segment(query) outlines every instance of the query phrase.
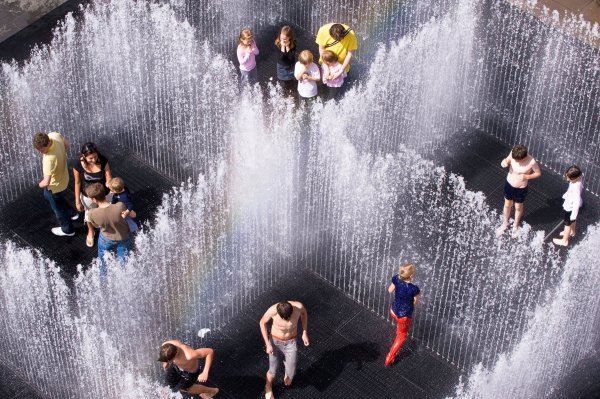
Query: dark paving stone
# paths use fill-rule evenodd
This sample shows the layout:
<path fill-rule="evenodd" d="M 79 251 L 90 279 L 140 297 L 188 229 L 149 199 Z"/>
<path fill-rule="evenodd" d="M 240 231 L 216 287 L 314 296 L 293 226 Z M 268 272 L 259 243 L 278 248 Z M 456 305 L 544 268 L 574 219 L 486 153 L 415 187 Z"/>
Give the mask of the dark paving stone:
<path fill-rule="evenodd" d="M 309 271 L 293 271 L 284 276 L 278 284 L 256 300 L 264 306 L 258 308 L 254 303 L 241 315 L 202 344 L 214 348 L 217 355 L 211 378 L 212 382 L 222 390 L 224 398 L 260 398 L 264 388 L 264 376 L 268 367 L 268 360 L 260 333 L 258 322 L 268 307 L 282 299 L 295 299 L 304 303 L 308 312 L 310 346 L 305 348 L 299 339 L 299 354 L 297 375 L 292 388 L 284 388 L 279 377 L 274 392 L 277 398 L 339 398 L 352 397 L 381 399 L 396 397 L 419 398 L 435 398 L 450 395 L 458 380 L 461 371 L 446 363 L 424 347 L 416 340 L 409 338 L 402 349 L 395 364 L 388 368 L 384 368 L 383 361 L 393 337 L 395 329 L 391 323 L 364 308 L 322 279 Z M 303 281 L 304 292 L 296 292 L 298 281 Z"/>
<path fill-rule="evenodd" d="M 32 387 L 27 385 L 17 374 L 7 366 L 1 363 L 0 364 L 0 398 L 5 399 L 43 399 L 44 397 L 33 389 Z"/>

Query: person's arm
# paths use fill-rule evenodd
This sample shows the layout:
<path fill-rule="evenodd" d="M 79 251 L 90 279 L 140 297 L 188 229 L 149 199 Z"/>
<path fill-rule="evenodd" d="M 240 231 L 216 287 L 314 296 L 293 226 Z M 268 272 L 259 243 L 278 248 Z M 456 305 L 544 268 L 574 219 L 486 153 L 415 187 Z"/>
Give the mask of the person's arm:
<path fill-rule="evenodd" d="M 321 80 L 321 76 L 320 69 L 315 64 L 316 72 L 315 76 L 310 75 L 310 79 L 316 82 L 320 81 Z"/>
<path fill-rule="evenodd" d="M 413 300 L 414 305 L 415 305 L 419 302 L 420 298 L 420 294 L 419 294 L 415 296 Z"/>
<path fill-rule="evenodd" d="M 63 142 L 65 150 L 65 152 L 66 150 L 67 152 L 70 147 L 70 143 L 67 139 L 63 137 Z"/>
<path fill-rule="evenodd" d="M 334 75 L 332 79 L 333 80 L 334 80 L 340 76 L 347 68 L 351 61 L 353 57 L 353 51 L 348 51 L 341 68 L 340 72 Z"/>
<path fill-rule="evenodd" d="M 79 172 L 78 172 L 76 168 L 73 168 L 74 186 L 75 206 L 77 210 L 77 211 L 81 212 L 84 210 L 83 206 L 81 202 L 81 176 Z"/>
<path fill-rule="evenodd" d="M 323 62 L 322 65 L 323 74 L 322 79 L 324 84 L 326 84 L 328 82 L 330 74 L 330 69 L 327 63 Z"/>
<path fill-rule="evenodd" d="M 395 284 L 393 283 L 392 282 L 388 288 L 388 292 L 390 293 L 393 293 L 395 290 Z"/>
<path fill-rule="evenodd" d="M 501 167 L 505 168 L 509 166 L 512 158 L 511 154 L 509 152 L 509 155 L 501 161 Z"/>
<path fill-rule="evenodd" d="M 540 177 L 541 175 L 541 170 L 538 164 L 534 160 L 534 164 L 532 166 L 533 173 L 523 175 L 523 178 L 526 180 L 532 180 Z"/>
<path fill-rule="evenodd" d="M 325 50 L 324 46 L 320 45 L 319 46 L 319 56 L 321 57 L 323 53 Z"/>
<path fill-rule="evenodd" d="M 51 180 L 51 176 L 44 176 L 44 177 L 39 183 L 39 187 L 41 188 L 45 188 L 49 186 Z"/>
<path fill-rule="evenodd" d="M 299 308 L 300 312 L 300 317 L 303 331 L 302 336 L 303 342 L 305 346 L 309 346 L 310 343 L 307 331 L 308 325 L 308 317 L 307 312 L 305 308 L 302 304 L 298 302 L 297 307 Z"/>
<path fill-rule="evenodd" d="M 237 50 L 237 54 L 238 60 L 240 64 L 243 64 L 248 61 L 249 58 L 251 53 L 245 50 L 245 47 L 241 46 L 238 46 Z"/>
<path fill-rule="evenodd" d="M 258 47 L 257 47 L 255 42 L 253 40 L 252 44 L 252 48 L 251 52 L 256 55 L 260 54 L 259 53 L 259 51 Z"/>
<path fill-rule="evenodd" d="M 214 355 L 214 350 L 210 348 L 200 348 L 195 350 L 197 358 L 205 358 L 205 364 L 202 373 L 198 376 L 197 380 L 200 382 L 206 382 L 208 378 L 210 370 Z"/>
<path fill-rule="evenodd" d="M 105 177 L 106 181 L 105 185 L 108 189 L 109 187 L 109 183 L 112 178 L 112 175 L 110 166 L 108 162 L 107 162 L 105 166 Z"/>
<path fill-rule="evenodd" d="M 262 337 L 265 343 L 266 349 L 266 354 L 273 354 L 273 349 L 270 343 L 267 330 L 267 325 L 276 313 L 276 306 L 274 305 L 268 309 L 262 317 L 259 323 Z"/>
<path fill-rule="evenodd" d="M 299 81 L 303 79 L 303 75 L 305 74 L 307 70 L 305 66 L 303 64 L 297 63 L 294 72 L 294 77 Z"/>

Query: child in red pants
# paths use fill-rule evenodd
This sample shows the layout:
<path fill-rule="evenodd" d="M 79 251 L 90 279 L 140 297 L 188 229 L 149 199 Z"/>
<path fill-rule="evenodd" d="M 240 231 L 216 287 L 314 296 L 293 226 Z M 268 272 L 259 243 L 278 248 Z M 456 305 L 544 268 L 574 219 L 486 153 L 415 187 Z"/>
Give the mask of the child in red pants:
<path fill-rule="evenodd" d="M 388 289 L 388 293 L 394 293 L 394 300 L 390 309 L 390 313 L 397 324 L 396 337 L 385 359 L 385 365 L 388 366 L 392 364 L 397 354 L 404 342 L 410 326 L 414 306 L 418 301 L 418 297 L 420 293 L 420 288 L 410 282 L 415 273 L 415 266 L 411 263 L 404 263 L 399 270 L 399 274 L 392 277 L 392 282 Z"/>

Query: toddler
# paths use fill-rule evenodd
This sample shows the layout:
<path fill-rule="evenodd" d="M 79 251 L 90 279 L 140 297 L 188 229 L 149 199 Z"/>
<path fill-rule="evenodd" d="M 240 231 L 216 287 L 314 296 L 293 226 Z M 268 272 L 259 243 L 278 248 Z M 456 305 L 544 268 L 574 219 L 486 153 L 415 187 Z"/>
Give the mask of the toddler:
<path fill-rule="evenodd" d="M 308 50 L 304 50 L 299 54 L 298 61 L 295 66 L 294 75 L 298 82 L 298 92 L 301 97 L 307 99 L 315 98 L 317 94 L 317 84 L 316 82 L 320 80 L 320 72 L 318 66 L 313 61 L 313 54 Z"/>
<path fill-rule="evenodd" d="M 121 202 L 125 205 L 127 209 L 122 214 L 126 221 L 129 227 L 131 233 L 135 233 L 139 230 L 137 224 L 132 218 L 136 218 L 136 213 L 133 209 L 133 204 L 130 193 L 127 187 L 125 187 L 123 179 L 119 177 L 114 177 L 109 181 L 108 186 L 113 196 L 112 197 L 111 204 L 116 204 L 117 202 Z"/>
<path fill-rule="evenodd" d="M 342 64 L 338 60 L 337 54 L 329 50 L 324 50 L 321 56 L 323 63 L 322 62 L 323 74 L 323 82 L 328 88 L 327 100 L 335 98 L 339 91 L 347 74 L 344 69 Z"/>

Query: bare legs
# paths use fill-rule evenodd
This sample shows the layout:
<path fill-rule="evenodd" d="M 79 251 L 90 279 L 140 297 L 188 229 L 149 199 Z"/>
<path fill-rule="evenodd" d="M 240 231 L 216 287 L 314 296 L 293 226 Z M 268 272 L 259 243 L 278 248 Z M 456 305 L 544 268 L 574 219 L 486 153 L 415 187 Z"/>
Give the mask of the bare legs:
<path fill-rule="evenodd" d="M 273 396 L 272 386 L 274 378 L 275 377 L 268 372 L 266 374 L 265 397 L 265 399 L 275 399 L 274 394 Z"/>
<path fill-rule="evenodd" d="M 513 206 L 514 204 L 515 212 L 514 221 L 512 235 L 513 239 L 517 237 L 518 231 L 523 213 L 524 209 L 524 203 L 516 203 L 512 200 L 504 199 L 503 216 L 503 222 L 501 226 L 496 230 L 496 235 L 501 236 L 505 232 L 509 225 L 509 221 L 512 211 Z"/>

